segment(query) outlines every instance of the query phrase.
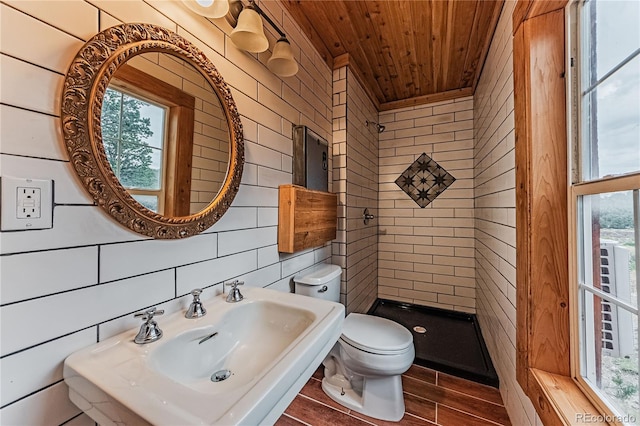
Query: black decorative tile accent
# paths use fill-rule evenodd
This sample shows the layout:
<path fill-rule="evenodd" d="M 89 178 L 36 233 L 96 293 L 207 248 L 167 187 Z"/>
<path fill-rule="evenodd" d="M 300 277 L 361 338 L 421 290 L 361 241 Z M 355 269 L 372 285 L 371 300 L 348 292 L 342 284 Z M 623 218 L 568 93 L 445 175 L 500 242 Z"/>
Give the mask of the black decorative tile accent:
<path fill-rule="evenodd" d="M 430 157 L 424 153 L 413 163 L 396 179 L 395 183 L 405 192 L 422 208 L 428 205 L 454 182 L 455 178 Z"/>

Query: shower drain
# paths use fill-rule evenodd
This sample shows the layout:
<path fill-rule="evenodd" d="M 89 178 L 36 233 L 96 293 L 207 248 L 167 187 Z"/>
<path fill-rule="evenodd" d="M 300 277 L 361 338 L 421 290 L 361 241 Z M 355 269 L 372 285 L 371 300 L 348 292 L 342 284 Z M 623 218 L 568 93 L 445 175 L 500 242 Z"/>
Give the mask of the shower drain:
<path fill-rule="evenodd" d="M 227 369 L 223 369 L 216 372 L 211 375 L 211 381 L 215 382 L 219 382 L 223 381 L 227 379 L 232 375 L 231 371 Z"/>
<path fill-rule="evenodd" d="M 414 326 L 413 329 L 416 333 L 423 334 L 427 331 L 425 327 L 419 326 Z"/>

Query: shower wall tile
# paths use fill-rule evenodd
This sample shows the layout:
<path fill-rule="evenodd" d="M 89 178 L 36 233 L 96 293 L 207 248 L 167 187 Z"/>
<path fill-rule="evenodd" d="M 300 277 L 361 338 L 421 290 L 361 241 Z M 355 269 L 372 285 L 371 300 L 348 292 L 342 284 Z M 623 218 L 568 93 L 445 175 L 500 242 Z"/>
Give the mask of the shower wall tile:
<path fill-rule="evenodd" d="M 198 285 L 207 286 L 206 299 L 222 292 L 221 280 L 244 276 L 248 286 L 263 286 L 289 292 L 291 276 L 316 264 L 332 260 L 332 244 L 298 254 L 284 256 L 277 252 L 277 226 L 278 185 L 291 182 L 292 164 L 291 124 L 306 124 L 332 144 L 333 129 L 346 130 L 346 113 L 335 124 L 332 112 L 332 72 L 279 3 L 268 0 L 260 2 L 286 30 L 301 71 L 294 77 L 281 79 L 266 69 L 266 56 L 247 55 L 234 49 L 227 36 L 232 29 L 223 21 L 213 22 L 192 13 L 178 2 L 153 2 L 138 0 L 119 2 L 101 0 L 21 1 L 2 1 L 0 101 L 1 136 L 0 159 L 2 174 L 54 180 L 55 200 L 53 229 L 0 233 L 1 300 L 0 308 L 2 371 L 0 424 L 48 425 L 53 424 L 93 424 L 68 398 L 68 390 L 61 377 L 62 360 L 78 348 L 139 325 L 130 314 L 153 305 L 163 307 L 169 313 L 185 308 L 191 300 L 187 293 Z M 132 232 L 111 220 L 84 192 L 69 163 L 60 128 L 60 97 L 65 73 L 78 48 L 100 30 L 123 21 L 157 23 L 191 40 L 214 64 L 229 85 L 241 116 L 245 141 L 245 171 L 240 189 L 227 214 L 201 236 L 175 241 L 154 241 Z M 340 142 L 346 155 L 346 135 Z M 330 183 L 333 174 L 330 151 Z"/>
<path fill-rule="evenodd" d="M 381 135 L 379 154 L 379 228 L 378 257 L 380 279 L 378 297 L 423 305 L 475 313 L 475 298 L 473 280 L 475 271 L 474 252 L 475 241 L 473 228 L 474 190 L 473 159 L 473 97 L 452 100 L 379 113 L 379 119 L 387 128 Z M 396 178 L 424 152 L 454 177 L 455 181 L 425 208 L 421 208 L 395 184 Z M 464 139 L 456 139 L 457 132 L 466 132 Z M 457 247 L 468 249 L 456 252 Z"/>
<path fill-rule="evenodd" d="M 366 207 L 372 215 L 378 216 L 378 147 L 380 134 L 374 125 L 365 126 L 365 122 L 377 122 L 377 110 L 351 71 L 348 66 L 334 71 L 334 102 L 333 106 L 334 126 L 333 143 L 334 151 L 333 173 L 334 178 L 333 187 L 339 196 L 338 221 L 338 237 L 334 242 L 332 250 L 333 262 L 343 267 L 341 300 L 345 303 L 347 312 L 366 312 L 377 296 L 378 277 L 377 270 L 377 218 L 365 225 L 363 221 L 363 212 Z"/>
<path fill-rule="evenodd" d="M 515 2 L 506 1 L 475 93 L 473 114 L 475 138 L 474 143 L 475 239 L 475 274 L 477 313 L 485 341 L 500 379 L 500 390 L 513 425 L 527 425 L 542 424 L 529 400 L 523 393 L 515 377 L 516 344 L 515 339 L 516 310 L 515 303 L 515 260 L 516 248 L 515 225 L 515 142 L 513 112 L 514 105 L 512 29 L 512 16 Z M 462 296 L 467 291 L 461 288 L 456 294 Z M 468 250 L 464 246 L 455 250 Z"/>

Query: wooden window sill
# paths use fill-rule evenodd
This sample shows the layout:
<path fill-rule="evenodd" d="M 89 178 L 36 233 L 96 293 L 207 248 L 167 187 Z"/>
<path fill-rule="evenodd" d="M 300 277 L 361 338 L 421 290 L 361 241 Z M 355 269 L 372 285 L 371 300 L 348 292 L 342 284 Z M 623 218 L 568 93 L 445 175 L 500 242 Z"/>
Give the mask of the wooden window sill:
<path fill-rule="evenodd" d="M 543 410 L 539 414 L 545 425 L 601 425 L 605 426 L 610 424 L 604 420 L 602 415 L 588 399 L 571 377 L 551 373 L 541 370 L 529 368 L 530 384 L 536 388 L 537 400 L 533 403 Z"/>

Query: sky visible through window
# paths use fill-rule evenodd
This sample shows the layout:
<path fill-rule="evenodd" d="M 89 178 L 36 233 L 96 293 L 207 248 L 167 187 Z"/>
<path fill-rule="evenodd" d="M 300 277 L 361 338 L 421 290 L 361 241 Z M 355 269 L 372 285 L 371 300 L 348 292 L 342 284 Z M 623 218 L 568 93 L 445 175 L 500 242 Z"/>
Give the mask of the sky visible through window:
<path fill-rule="evenodd" d="M 598 148 L 598 170 L 594 170 L 589 177 L 594 178 L 627 173 L 640 170 L 640 54 L 640 0 L 591 0 L 586 6 L 585 16 L 588 26 L 582 30 L 593 34 L 593 24 L 591 20 L 595 11 L 595 40 L 591 40 L 590 54 L 596 63 L 595 72 L 588 75 L 583 85 L 585 90 L 604 77 L 629 57 L 636 56 L 599 84 L 587 99 L 597 110 L 597 125 L 591 130 L 596 132 Z"/>

